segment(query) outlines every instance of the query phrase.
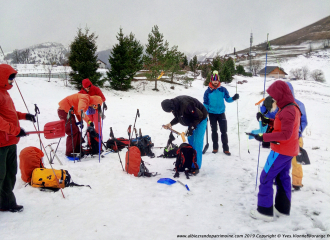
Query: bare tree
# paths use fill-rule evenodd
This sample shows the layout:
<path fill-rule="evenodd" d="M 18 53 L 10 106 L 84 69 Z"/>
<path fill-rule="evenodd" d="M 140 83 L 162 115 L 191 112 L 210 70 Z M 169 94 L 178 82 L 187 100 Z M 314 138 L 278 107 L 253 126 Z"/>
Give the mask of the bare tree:
<path fill-rule="evenodd" d="M 17 49 L 16 48 L 13 52 L 13 61 L 11 61 L 15 64 L 19 64 L 22 63 L 22 59 L 20 51 Z"/>
<path fill-rule="evenodd" d="M 252 73 L 255 77 L 260 70 L 261 70 L 262 66 L 262 64 L 260 60 L 253 60 L 251 63 L 251 67 Z"/>
<path fill-rule="evenodd" d="M 22 62 L 22 63 L 26 64 L 30 63 L 30 59 L 31 53 L 29 48 L 28 48 L 24 50 L 22 50 L 21 49 L 20 54 Z"/>
<path fill-rule="evenodd" d="M 291 69 L 290 71 L 290 75 L 297 79 L 302 79 L 302 69 L 296 68 L 298 69 Z"/>
<path fill-rule="evenodd" d="M 307 80 L 308 77 L 310 72 L 308 67 L 306 66 L 305 66 L 301 68 L 302 76 L 303 80 Z"/>
<path fill-rule="evenodd" d="M 57 60 L 57 56 L 55 54 L 49 53 L 46 58 L 46 62 L 43 63 L 43 68 L 44 66 L 45 71 L 47 71 L 49 79 L 48 82 L 50 82 L 51 74 L 54 67 L 55 64 L 56 66 Z"/>
<path fill-rule="evenodd" d="M 318 82 L 323 82 L 321 83 L 325 82 L 325 79 L 324 74 L 322 70 L 317 69 L 313 71 L 312 71 L 310 75 L 312 79 Z"/>

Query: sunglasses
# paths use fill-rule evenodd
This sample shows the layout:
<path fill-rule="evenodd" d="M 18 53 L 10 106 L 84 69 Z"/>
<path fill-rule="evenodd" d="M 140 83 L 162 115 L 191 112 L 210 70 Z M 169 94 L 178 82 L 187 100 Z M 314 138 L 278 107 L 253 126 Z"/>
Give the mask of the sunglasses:
<path fill-rule="evenodd" d="M 8 79 L 12 81 L 13 80 L 15 79 L 16 75 L 17 74 L 11 74 Z"/>

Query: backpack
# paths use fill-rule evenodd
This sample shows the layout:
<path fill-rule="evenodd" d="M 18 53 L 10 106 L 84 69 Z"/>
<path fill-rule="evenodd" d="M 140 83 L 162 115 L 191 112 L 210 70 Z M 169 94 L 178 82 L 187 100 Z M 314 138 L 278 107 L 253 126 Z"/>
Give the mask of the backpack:
<path fill-rule="evenodd" d="M 27 147 L 22 150 L 19 155 L 20 163 L 21 177 L 23 181 L 27 183 L 31 182 L 31 178 L 33 170 L 36 168 L 44 168 L 43 162 L 42 161 L 42 157 L 44 156 L 43 152 L 39 149 L 31 146 L 32 147 Z"/>
<path fill-rule="evenodd" d="M 199 167 L 196 162 L 196 159 L 197 153 L 195 149 L 193 149 L 191 145 L 186 143 L 182 143 L 177 151 L 177 155 L 175 164 L 175 168 L 176 174 L 175 172 L 174 178 L 179 177 L 179 172 L 185 172 L 187 179 L 189 179 L 189 175 L 196 175 L 199 171 Z"/>
<path fill-rule="evenodd" d="M 136 177 L 145 176 L 149 177 L 158 175 L 156 174 L 158 173 L 154 174 L 150 173 L 146 166 L 145 165 L 144 161 L 141 158 L 141 153 L 138 147 L 134 146 L 133 146 L 128 149 L 130 150 L 126 152 L 125 163 L 125 169 L 128 174 L 132 174 Z"/>
<path fill-rule="evenodd" d="M 71 177 L 67 170 L 62 170 L 64 169 L 58 170 L 42 168 L 37 168 L 33 170 L 31 180 L 31 185 L 32 187 L 58 190 L 60 186 L 60 188 L 76 186 L 86 186 L 84 185 L 80 185 L 76 184 L 73 182 Z M 59 186 L 56 179 L 54 175 L 54 171 L 59 182 Z M 87 185 L 85 185 L 89 187 L 91 186 Z"/>
<path fill-rule="evenodd" d="M 95 130 L 94 128 L 90 127 L 88 127 L 87 130 L 87 140 L 88 142 L 87 147 L 88 148 L 84 149 L 84 153 L 88 155 L 94 155 L 99 154 L 99 135 Z"/>
<path fill-rule="evenodd" d="M 176 158 L 177 156 L 177 152 L 179 148 L 178 145 L 174 144 L 170 144 L 170 145 L 164 148 L 164 153 L 161 155 L 157 157 L 170 158 Z"/>
<path fill-rule="evenodd" d="M 106 146 L 108 149 L 112 149 L 113 151 L 117 152 L 117 149 L 118 148 L 120 152 L 123 148 L 124 148 L 128 146 L 129 140 L 121 137 L 120 138 L 110 139 L 106 142 Z M 116 142 L 117 148 L 116 147 L 115 145 L 115 141 Z"/>
<path fill-rule="evenodd" d="M 156 156 L 155 155 L 151 150 L 151 149 L 154 145 L 151 140 L 151 138 L 149 135 L 145 135 L 145 136 L 140 137 L 131 140 L 131 145 L 136 146 L 138 147 L 141 153 L 141 156 L 148 156 L 152 158 Z"/>

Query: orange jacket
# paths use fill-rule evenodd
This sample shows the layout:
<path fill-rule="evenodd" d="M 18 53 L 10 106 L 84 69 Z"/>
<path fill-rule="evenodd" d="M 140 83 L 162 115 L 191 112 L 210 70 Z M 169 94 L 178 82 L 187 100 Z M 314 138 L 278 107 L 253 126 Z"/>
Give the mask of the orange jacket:
<path fill-rule="evenodd" d="M 80 122 L 81 120 L 81 110 L 83 110 L 83 112 L 86 112 L 89 106 L 94 105 L 102 104 L 102 100 L 101 97 L 97 96 L 90 96 L 86 94 L 76 93 L 65 98 L 59 102 L 59 109 L 63 110 L 68 113 L 71 107 L 73 107 L 74 111 L 74 113 L 77 117 Z M 90 121 L 89 117 L 85 114 L 84 121 L 88 122 L 89 121 Z"/>
<path fill-rule="evenodd" d="M 8 146 L 19 143 L 19 138 L 15 137 L 20 133 L 20 125 L 18 120 L 25 119 L 26 115 L 25 113 L 17 112 L 15 108 L 14 104 L 7 90 L 11 89 L 13 86 L 8 84 L 8 79 L 11 74 L 16 74 L 17 72 L 10 65 L 4 64 L 0 64 L 0 147 Z"/>

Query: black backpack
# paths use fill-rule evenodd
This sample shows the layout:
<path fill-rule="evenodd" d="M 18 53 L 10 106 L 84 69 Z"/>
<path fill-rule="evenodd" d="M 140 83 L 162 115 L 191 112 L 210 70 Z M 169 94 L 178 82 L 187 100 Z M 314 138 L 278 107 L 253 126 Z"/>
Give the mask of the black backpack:
<path fill-rule="evenodd" d="M 155 155 L 151 150 L 151 149 L 154 145 L 151 140 L 151 137 L 148 135 L 144 135 L 146 136 L 139 137 L 135 139 L 132 139 L 131 142 L 132 146 L 137 146 L 139 149 L 141 153 L 141 156 L 148 156 L 152 158 L 156 156 Z"/>
<path fill-rule="evenodd" d="M 87 141 L 88 141 L 86 149 L 84 149 L 86 155 L 94 155 L 99 154 L 99 135 L 95 130 L 94 128 L 90 127 L 88 127 L 87 130 Z"/>
<path fill-rule="evenodd" d="M 120 152 L 123 148 L 128 147 L 129 141 L 128 139 L 120 137 L 121 138 L 114 138 L 108 139 L 106 143 L 106 147 L 109 149 L 111 149 L 116 152 L 119 150 Z M 116 147 L 117 144 L 117 149 Z"/>
<path fill-rule="evenodd" d="M 197 164 L 196 159 L 197 153 L 195 149 L 193 149 L 191 145 L 186 143 L 182 143 L 177 151 L 177 155 L 175 164 L 175 168 L 176 174 L 175 172 L 174 178 L 179 177 L 179 172 L 184 172 L 188 180 L 190 175 L 196 175 L 199 171 L 199 167 Z"/>

